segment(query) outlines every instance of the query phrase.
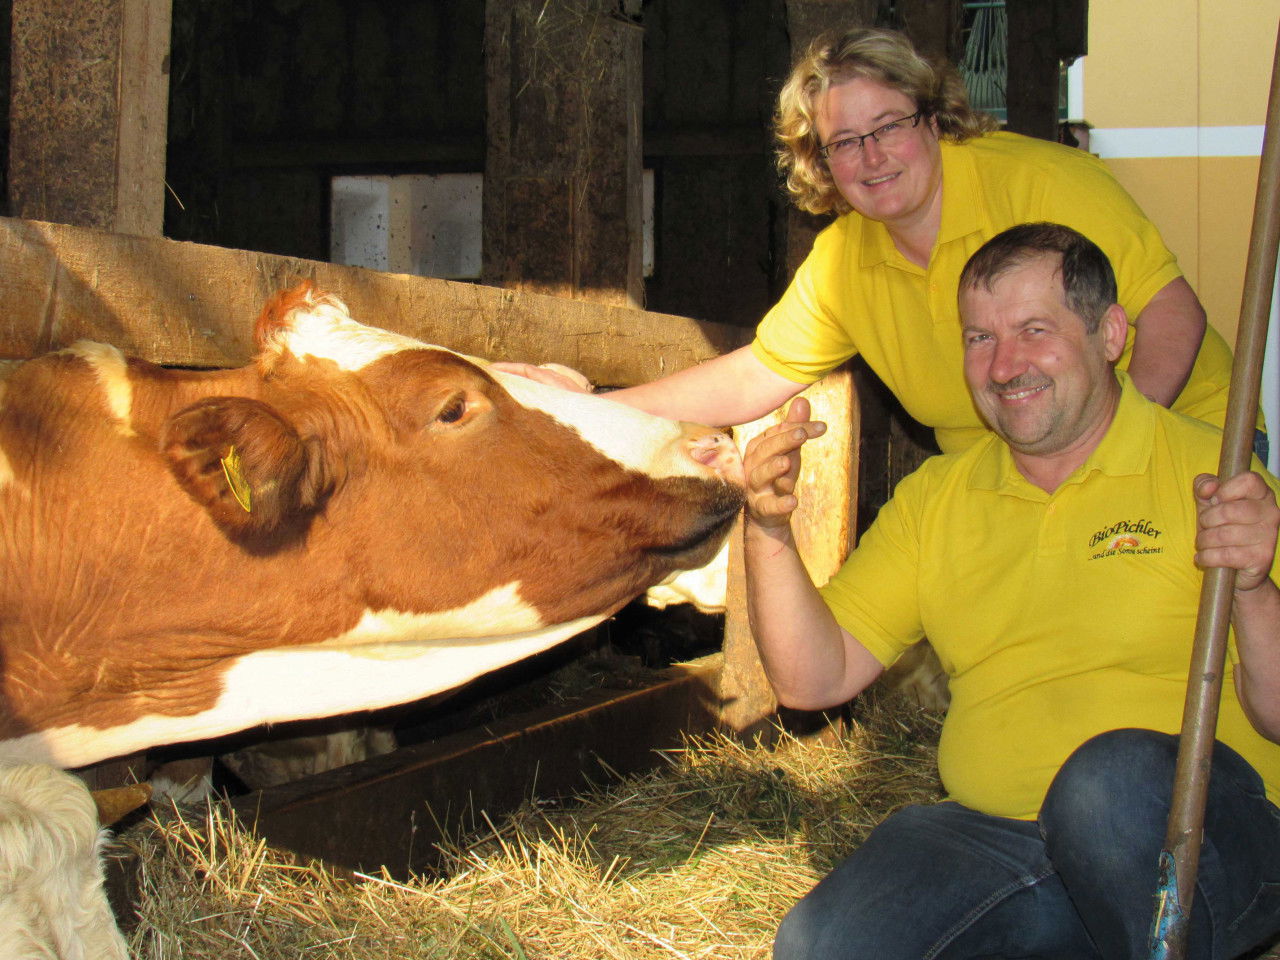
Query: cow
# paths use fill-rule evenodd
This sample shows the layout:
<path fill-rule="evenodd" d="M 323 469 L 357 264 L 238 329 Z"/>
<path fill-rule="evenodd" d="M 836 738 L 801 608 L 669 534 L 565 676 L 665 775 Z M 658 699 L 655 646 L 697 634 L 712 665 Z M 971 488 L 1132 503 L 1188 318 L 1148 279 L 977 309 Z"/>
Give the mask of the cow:
<path fill-rule="evenodd" d="M 447 691 L 493 668 L 527 657 L 593 625 L 672 571 L 699 567 L 715 555 L 742 505 L 741 461 L 731 439 L 718 430 L 654 418 L 598 396 L 566 391 L 491 368 L 483 361 L 357 322 L 340 299 L 304 285 L 273 297 L 255 323 L 256 360 L 239 370 L 198 371 L 163 368 L 87 341 L 18 365 L 0 384 L 0 758 L 72 768 L 166 744 L 213 738 L 255 726 L 392 706 Z"/>
<path fill-rule="evenodd" d="M 102 838 L 95 804 L 84 784 L 75 776 L 46 765 L 0 763 L 0 954 L 8 960 L 49 960 L 55 958 L 86 960 L 129 960 L 126 944 L 118 931 L 104 889 L 100 850 Z"/>

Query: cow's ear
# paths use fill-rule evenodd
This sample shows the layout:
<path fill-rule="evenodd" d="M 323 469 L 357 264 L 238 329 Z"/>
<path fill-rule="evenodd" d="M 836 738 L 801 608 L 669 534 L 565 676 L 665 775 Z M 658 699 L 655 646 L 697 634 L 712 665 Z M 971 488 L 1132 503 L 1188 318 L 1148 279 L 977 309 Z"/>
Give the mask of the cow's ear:
<path fill-rule="evenodd" d="M 161 451 L 179 484 L 201 505 L 224 531 L 233 536 L 265 536 L 300 529 L 324 501 L 332 486 L 319 443 L 302 438 L 292 424 L 267 404 L 248 398 L 213 396 L 178 411 L 166 423 L 160 439 Z"/>

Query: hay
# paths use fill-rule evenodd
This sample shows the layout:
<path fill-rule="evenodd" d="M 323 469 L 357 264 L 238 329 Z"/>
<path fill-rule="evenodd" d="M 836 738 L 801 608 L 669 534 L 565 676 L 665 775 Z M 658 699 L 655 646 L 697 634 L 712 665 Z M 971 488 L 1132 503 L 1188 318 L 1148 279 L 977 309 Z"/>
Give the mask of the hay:
<path fill-rule="evenodd" d="M 388 876 L 342 878 L 320 864 L 299 865 L 242 829 L 222 805 L 158 815 L 119 839 L 140 855 L 140 915 L 130 943 L 137 960 L 205 960 L 209 958 L 388 960 L 489 960 L 704 958 L 766 958 L 777 923 L 790 905 L 854 847 L 885 814 L 906 803 L 937 797 L 934 755 L 937 719 L 894 700 L 871 700 L 842 734 L 804 742 L 784 735 L 774 747 L 749 746 L 715 735 L 667 755 L 663 770 L 628 778 L 560 805 L 532 802 L 470 841 L 448 849 L 441 877 L 399 882 Z"/>

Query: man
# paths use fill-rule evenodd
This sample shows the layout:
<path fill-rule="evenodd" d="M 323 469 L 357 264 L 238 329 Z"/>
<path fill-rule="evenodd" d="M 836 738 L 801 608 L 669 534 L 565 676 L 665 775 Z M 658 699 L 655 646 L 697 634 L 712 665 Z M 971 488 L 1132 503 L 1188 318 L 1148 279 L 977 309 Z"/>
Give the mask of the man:
<path fill-rule="evenodd" d="M 938 751 L 946 802 L 897 811 L 789 913 L 774 945 L 777 960 L 1012 957 L 1131 958 L 1146 956 L 1201 577 L 1197 565 L 1234 567 L 1233 637 L 1224 688 L 1188 957 L 1236 957 L 1280 930 L 1280 749 L 1280 604 L 1275 549 L 1280 517 L 1273 478 L 1256 472 L 1217 482 L 1220 432 L 1147 401 L 1114 366 L 1124 347 L 1126 319 L 1107 257 L 1091 242 L 1066 226 L 1032 223 L 1000 233 L 976 252 L 959 280 L 965 378 L 975 405 L 994 433 L 962 453 L 933 458 L 903 482 L 839 573 L 820 591 L 809 581 L 789 528 L 802 445 L 823 433 L 803 401 L 748 447 L 746 548 L 749 611 L 764 665 L 782 704 L 807 709 L 831 707 L 859 693 L 909 645 L 927 633 L 951 679 L 952 700 Z"/>

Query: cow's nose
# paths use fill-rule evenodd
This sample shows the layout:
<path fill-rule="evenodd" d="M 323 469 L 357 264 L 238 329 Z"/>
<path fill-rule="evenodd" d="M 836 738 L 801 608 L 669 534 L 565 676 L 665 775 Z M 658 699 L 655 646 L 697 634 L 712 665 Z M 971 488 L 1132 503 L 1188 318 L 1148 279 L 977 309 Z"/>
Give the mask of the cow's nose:
<path fill-rule="evenodd" d="M 745 485 L 745 476 L 740 453 L 732 438 L 718 429 L 690 424 L 685 424 L 685 443 L 689 456 L 696 462 L 708 468 L 723 479 L 739 486 Z"/>

